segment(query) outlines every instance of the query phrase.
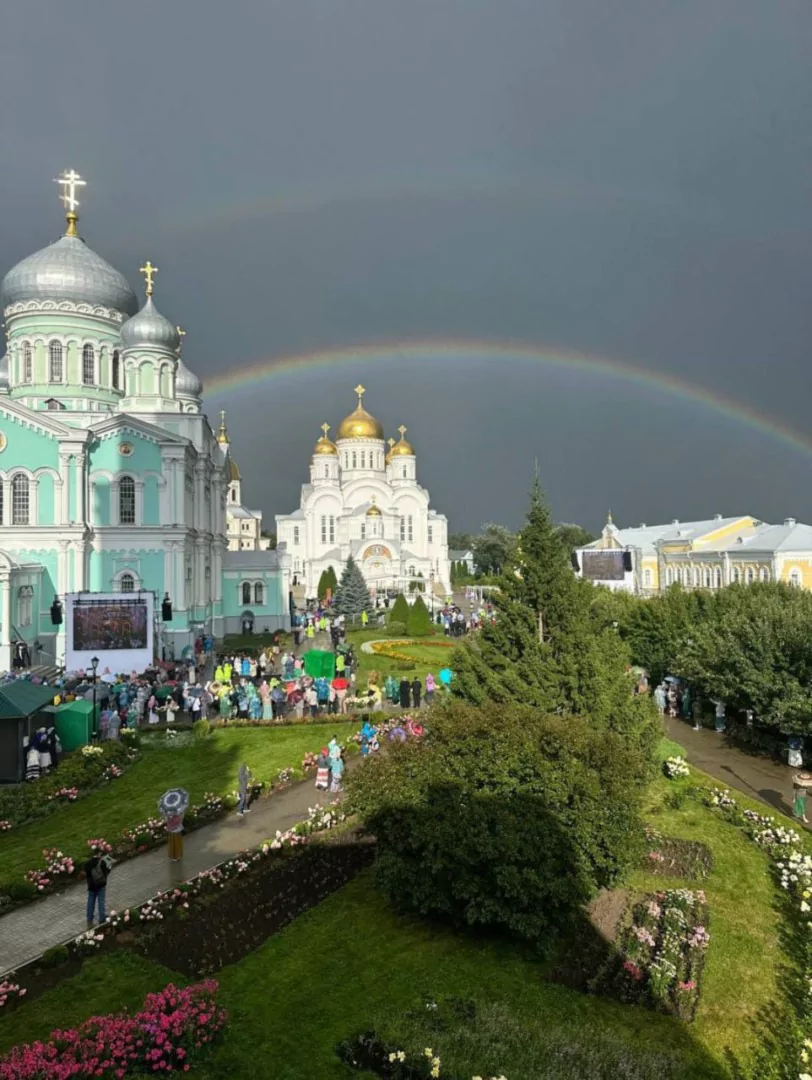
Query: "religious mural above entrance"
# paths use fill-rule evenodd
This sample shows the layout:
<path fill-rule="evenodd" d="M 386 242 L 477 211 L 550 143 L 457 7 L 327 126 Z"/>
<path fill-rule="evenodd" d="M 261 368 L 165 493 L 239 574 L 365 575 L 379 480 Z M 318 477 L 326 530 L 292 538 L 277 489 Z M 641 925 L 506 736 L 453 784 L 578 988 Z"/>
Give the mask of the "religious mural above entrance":
<path fill-rule="evenodd" d="M 391 559 L 392 557 L 390 550 L 386 547 L 379 544 L 369 546 L 364 553 L 364 559 L 375 558 L 384 558 Z"/>

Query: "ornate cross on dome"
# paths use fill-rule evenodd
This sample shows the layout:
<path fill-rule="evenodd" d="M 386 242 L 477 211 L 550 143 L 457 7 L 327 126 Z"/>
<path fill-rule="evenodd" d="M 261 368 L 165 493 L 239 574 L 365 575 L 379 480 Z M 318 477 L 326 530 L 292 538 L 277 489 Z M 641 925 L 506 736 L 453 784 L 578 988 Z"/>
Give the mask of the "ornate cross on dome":
<path fill-rule="evenodd" d="M 362 400 L 363 396 L 366 391 L 364 387 L 360 383 L 356 387 L 354 391 L 358 396 L 358 408 L 362 407 Z"/>
<path fill-rule="evenodd" d="M 71 169 L 63 172 L 61 176 L 53 181 L 61 185 L 63 189 L 60 198 L 65 208 L 68 227 L 66 231 L 66 236 L 78 236 L 76 225 L 78 218 L 76 211 L 80 204 L 76 196 L 76 189 L 87 184 L 75 170 Z"/>
<path fill-rule="evenodd" d="M 152 265 L 150 260 L 148 260 L 139 270 L 140 273 L 144 274 L 146 285 L 145 291 L 148 298 L 153 295 L 153 276 L 159 272 L 158 268 Z"/>
<path fill-rule="evenodd" d="M 394 438 L 390 437 L 388 440 L 388 444 L 390 448 L 390 449 L 395 445 L 396 441 Z"/>
<path fill-rule="evenodd" d="M 186 330 L 179 326 L 176 326 L 176 330 L 180 339 L 179 351 L 182 351 L 183 340 L 187 334 Z"/>
<path fill-rule="evenodd" d="M 329 430 L 330 430 L 330 424 L 325 423 L 320 427 L 323 432 L 323 436 L 325 440 L 327 439 Z"/>
<path fill-rule="evenodd" d="M 408 429 L 405 426 L 401 425 L 398 429 L 399 432 L 401 436 L 402 441 Z"/>

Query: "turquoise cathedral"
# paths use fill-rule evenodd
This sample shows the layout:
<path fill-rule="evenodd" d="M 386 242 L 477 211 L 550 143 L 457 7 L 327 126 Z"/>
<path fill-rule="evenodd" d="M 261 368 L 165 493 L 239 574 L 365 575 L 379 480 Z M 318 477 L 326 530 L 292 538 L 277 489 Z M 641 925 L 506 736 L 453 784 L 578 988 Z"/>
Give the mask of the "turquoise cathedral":
<path fill-rule="evenodd" d="M 56 242 L 22 260 L 5 275 L 0 294 L 8 352 L 0 363 L 0 670 L 10 668 L 13 641 L 27 641 L 36 663 L 62 663 L 65 628 L 51 625 L 51 604 L 69 593 L 153 592 L 158 614 L 165 594 L 171 599 L 173 619 L 156 627 L 156 652 L 179 657 L 200 632 L 218 636 L 245 628 L 272 629 L 287 625 L 289 578 L 286 552 L 229 552 L 226 535 L 226 499 L 233 465 L 224 414 L 216 434 L 203 411 L 201 380 L 187 367 L 181 355 L 182 332 L 158 311 L 153 300 L 155 266 L 143 264 L 147 298 L 142 306 L 124 276 L 97 255 L 78 234 L 77 191 L 86 183 L 72 170 L 59 178 L 68 228 Z"/>

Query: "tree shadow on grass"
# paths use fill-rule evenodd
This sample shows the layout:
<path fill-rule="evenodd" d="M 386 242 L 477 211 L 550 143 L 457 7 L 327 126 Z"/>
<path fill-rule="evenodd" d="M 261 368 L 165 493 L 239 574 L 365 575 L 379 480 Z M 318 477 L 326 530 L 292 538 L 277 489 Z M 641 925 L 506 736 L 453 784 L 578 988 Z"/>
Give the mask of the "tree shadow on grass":
<path fill-rule="evenodd" d="M 571 1009 L 576 1027 L 566 1030 L 559 1017 L 538 1016 L 523 1035 L 498 1036 L 499 1024 L 490 1025 L 489 1043 L 477 1037 L 477 1025 L 458 1032 L 443 1076 L 508 1075 L 511 1079 L 546 1080 L 588 1075 L 594 1080 L 689 1080 L 726 1080 L 728 1071 L 694 1038 L 689 1024 L 643 1009 L 640 988 L 623 969 L 624 960 L 614 941 L 615 925 L 592 918 L 586 908 L 591 895 L 589 861 L 604 886 L 615 885 L 615 867 L 601 842 L 601 801 L 591 810 L 597 817 L 581 830 L 579 821 L 565 828 L 566 814 L 552 813 L 547 800 L 531 795 L 495 795 L 445 783 L 426 790 L 420 806 L 398 805 L 395 799 L 379 808 L 367 825 L 378 839 L 377 881 L 399 908 L 448 925 L 483 944 L 504 948 L 507 941 L 538 969 L 538 977 L 561 985 L 562 1011 Z M 594 997 L 594 1009 L 566 1000 L 567 990 L 586 991 L 599 975 L 602 988 L 616 1000 Z M 493 1001 L 492 987 L 481 986 L 482 999 Z M 390 1016 L 386 1028 L 395 1038 L 397 1023 Z M 523 1027 L 520 1015 L 512 1016 L 513 1029 Z M 584 844 L 592 844 L 591 860 L 585 859 Z M 603 821 L 607 834 L 619 825 Z M 426 1029 L 414 1043 L 430 1036 Z"/>

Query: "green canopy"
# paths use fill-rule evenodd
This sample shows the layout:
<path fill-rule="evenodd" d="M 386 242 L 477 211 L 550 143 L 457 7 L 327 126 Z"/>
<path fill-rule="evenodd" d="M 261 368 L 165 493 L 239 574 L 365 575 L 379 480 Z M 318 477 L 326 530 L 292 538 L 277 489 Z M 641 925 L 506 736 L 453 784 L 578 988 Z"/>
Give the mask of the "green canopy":
<path fill-rule="evenodd" d="M 19 680 L 0 686 L 0 718 L 16 718 L 28 716 L 42 709 L 46 704 L 51 703 L 58 692 L 55 688 L 31 682 L 27 680 Z"/>
<path fill-rule="evenodd" d="M 322 677 L 332 679 L 335 674 L 335 656 L 332 652 L 323 650 L 311 650 L 303 655 L 304 669 L 306 674 L 314 679 Z"/>

